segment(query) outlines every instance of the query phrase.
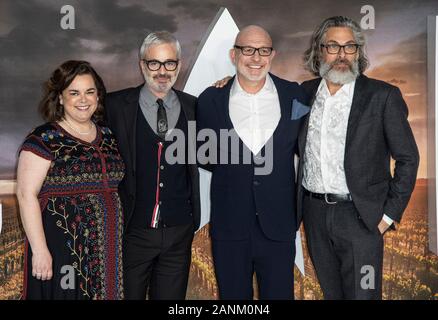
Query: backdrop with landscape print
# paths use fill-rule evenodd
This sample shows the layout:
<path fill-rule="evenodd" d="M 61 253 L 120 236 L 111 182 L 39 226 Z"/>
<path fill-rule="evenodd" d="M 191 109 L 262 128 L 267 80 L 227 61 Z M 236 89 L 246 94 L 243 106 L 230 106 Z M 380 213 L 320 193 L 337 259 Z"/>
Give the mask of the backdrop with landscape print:
<path fill-rule="evenodd" d="M 388 232 L 385 236 L 383 298 L 388 299 L 438 299 L 438 258 L 428 248 L 427 188 L 427 15 L 438 15 L 438 3 L 434 0 L 399 1 L 395 0 L 356 1 L 340 0 L 335 2 L 328 0 L 303 1 L 299 0 L 164 0 L 84 1 L 32 0 L 22 1 L 2 0 L 0 4 L 0 197 L 3 210 L 2 230 L 0 236 L 0 299 L 18 299 L 22 288 L 23 266 L 23 236 L 14 189 L 16 174 L 17 149 L 27 133 L 43 121 L 37 113 L 37 106 L 42 94 L 42 85 L 53 70 L 65 60 L 81 59 L 90 61 L 102 77 L 109 92 L 143 83 L 138 66 L 138 48 L 149 31 L 165 29 L 175 34 L 182 44 L 182 69 L 176 88 L 181 89 L 195 60 L 198 47 L 221 6 L 227 8 L 239 28 L 249 24 L 259 24 L 271 32 L 277 52 L 271 72 L 285 79 L 301 82 L 313 77 L 303 69 L 302 57 L 314 28 L 325 18 L 336 15 L 346 15 L 367 26 L 366 34 L 368 41 L 367 53 L 371 64 L 365 75 L 388 82 L 399 87 L 409 108 L 409 120 L 419 147 L 421 159 L 416 187 L 403 219 L 396 232 Z M 187 299 L 218 299 L 218 294 L 215 280 L 207 224 L 195 237 L 192 248 L 193 254 Z M 295 294 L 297 299 L 321 299 L 322 295 L 305 247 L 304 250 L 306 276 L 295 270 Z M 74 11 L 74 29 L 63 28 L 68 21 L 61 21 L 67 15 L 66 6 Z"/>

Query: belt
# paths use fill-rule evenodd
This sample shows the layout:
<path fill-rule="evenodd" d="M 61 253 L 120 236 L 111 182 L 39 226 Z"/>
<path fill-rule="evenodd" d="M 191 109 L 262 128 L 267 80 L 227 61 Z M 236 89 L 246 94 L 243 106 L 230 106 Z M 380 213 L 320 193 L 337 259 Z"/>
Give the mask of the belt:
<path fill-rule="evenodd" d="M 324 200 L 327 204 L 335 204 L 338 202 L 351 202 L 352 200 L 351 194 L 331 194 L 325 193 L 327 194 L 314 193 L 304 189 L 304 194 L 310 197 L 311 198 L 315 198 L 320 200 Z"/>

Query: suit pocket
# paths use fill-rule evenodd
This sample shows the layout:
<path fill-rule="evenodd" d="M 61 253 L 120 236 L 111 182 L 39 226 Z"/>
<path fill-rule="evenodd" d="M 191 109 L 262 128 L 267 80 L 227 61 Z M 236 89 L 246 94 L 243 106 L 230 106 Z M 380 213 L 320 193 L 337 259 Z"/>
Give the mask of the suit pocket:
<path fill-rule="evenodd" d="M 292 105 L 291 116 L 291 120 L 299 120 L 303 117 L 307 115 L 310 111 L 310 107 L 306 105 L 303 104 L 296 99 L 293 99 Z"/>

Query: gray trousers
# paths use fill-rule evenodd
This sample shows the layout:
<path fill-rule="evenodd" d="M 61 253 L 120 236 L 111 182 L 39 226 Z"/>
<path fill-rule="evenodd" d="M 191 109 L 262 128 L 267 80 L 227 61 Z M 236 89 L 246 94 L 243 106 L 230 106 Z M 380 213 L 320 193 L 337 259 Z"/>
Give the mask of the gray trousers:
<path fill-rule="evenodd" d="M 352 202 L 340 202 L 336 204 L 328 204 L 323 200 L 312 198 L 305 194 L 303 204 L 303 219 L 308 249 L 313 264 L 325 299 L 346 299 L 350 300 L 357 299 L 363 300 L 382 299 L 383 237 L 377 227 L 373 230 L 369 230 L 362 221 L 357 210 Z"/>

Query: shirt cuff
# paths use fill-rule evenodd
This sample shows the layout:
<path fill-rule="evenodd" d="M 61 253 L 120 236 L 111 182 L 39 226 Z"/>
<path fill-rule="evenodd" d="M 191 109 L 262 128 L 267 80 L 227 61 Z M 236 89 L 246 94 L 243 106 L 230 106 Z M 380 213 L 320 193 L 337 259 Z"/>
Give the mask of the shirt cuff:
<path fill-rule="evenodd" d="M 388 225 L 392 225 L 394 221 L 394 220 L 390 218 L 390 217 L 385 214 L 383 215 L 383 219 Z"/>

